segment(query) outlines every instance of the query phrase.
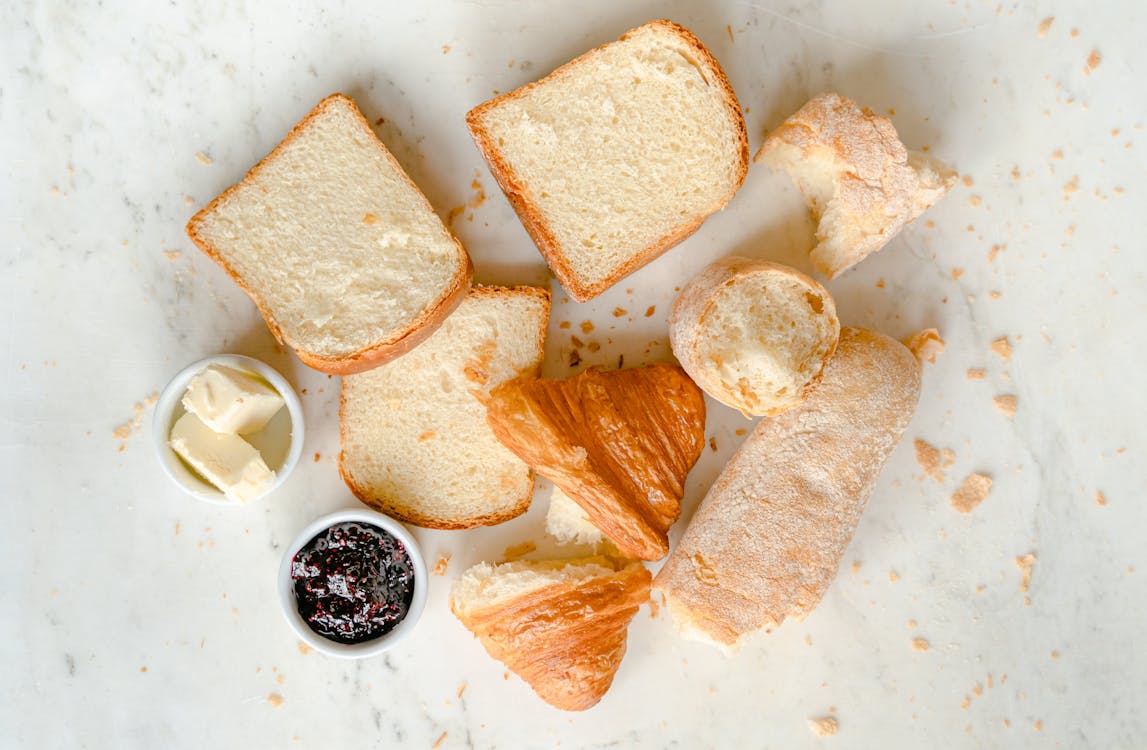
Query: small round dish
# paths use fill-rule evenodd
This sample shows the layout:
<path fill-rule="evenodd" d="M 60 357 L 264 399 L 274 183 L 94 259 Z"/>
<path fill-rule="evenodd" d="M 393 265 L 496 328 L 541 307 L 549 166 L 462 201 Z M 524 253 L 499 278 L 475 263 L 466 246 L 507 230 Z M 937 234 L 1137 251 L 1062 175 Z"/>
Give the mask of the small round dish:
<path fill-rule="evenodd" d="M 278 594 L 285 618 L 299 639 L 317 651 L 337 658 L 356 659 L 371 657 L 390 649 L 410 635 L 420 618 L 427 598 L 428 574 L 423 556 L 413 536 L 398 522 L 382 514 L 364 509 L 348 509 L 329 514 L 316 519 L 304 528 L 287 547 L 281 562 L 278 575 Z M 352 644 L 341 643 L 328 639 L 311 629 L 299 612 L 291 571 L 292 562 L 296 554 L 315 537 L 330 527 L 346 522 L 356 522 L 377 527 L 388 533 L 403 544 L 410 559 L 414 575 L 413 596 L 406 615 L 393 629 L 371 640 Z"/>
<path fill-rule="evenodd" d="M 300 460 L 304 439 L 304 425 L 302 407 L 298 396 L 288 381 L 269 365 L 253 358 L 241 355 L 225 354 L 206 358 L 190 364 L 173 377 L 157 399 L 153 420 L 152 439 L 162 468 L 177 486 L 196 499 L 217 505 L 236 506 L 240 505 L 192 471 L 170 447 L 169 436 L 174 423 L 185 414 L 182 399 L 192 379 L 210 365 L 223 365 L 255 375 L 264 380 L 283 397 L 285 405 L 260 432 L 245 437 L 260 453 L 271 470 L 275 472 L 275 480 L 264 496 L 281 486 Z"/>

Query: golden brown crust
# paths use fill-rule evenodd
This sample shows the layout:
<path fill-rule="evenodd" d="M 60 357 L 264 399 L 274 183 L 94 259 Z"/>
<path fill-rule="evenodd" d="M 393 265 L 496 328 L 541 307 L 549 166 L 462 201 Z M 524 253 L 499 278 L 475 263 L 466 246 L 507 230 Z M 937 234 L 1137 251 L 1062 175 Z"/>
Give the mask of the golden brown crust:
<path fill-rule="evenodd" d="M 461 607 L 451 600 L 451 610 L 479 639 L 486 651 L 521 677 L 543 700 L 560 709 L 574 711 L 587 709 L 599 702 L 610 686 L 626 650 L 627 627 L 641 605 L 649 598 L 650 574 L 640 563 L 630 562 L 612 574 L 592 577 L 577 583 L 554 584 L 486 607 Z"/>
<path fill-rule="evenodd" d="M 270 308 L 231 265 L 222 251 L 200 235 L 198 229 L 203 220 L 234 193 L 253 182 L 264 166 L 272 161 L 309 127 L 310 123 L 329 107 L 338 104 L 348 105 L 381 153 L 430 211 L 434 211 L 428 200 L 377 136 L 353 100 L 344 94 L 335 93 L 325 98 L 294 126 L 283 140 L 265 157 L 252 167 L 240 182 L 227 188 L 191 218 L 186 226 L 187 234 L 196 246 L 219 265 L 244 291 L 256 305 L 276 340 L 294 350 L 304 364 L 326 373 L 342 375 L 365 371 L 398 357 L 426 339 L 465 298 L 473 272 L 472 263 L 466 250 L 448 228 L 444 228 L 459 250 L 459 267 L 452 283 L 435 302 L 411 322 L 405 329 L 374 345 L 346 356 L 330 357 L 301 349 L 286 339 Z"/>
<path fill-rule="evenodd" d="M 522 181 L 502 154 L 481 122 L 485 114 L 506 101 L 522 97 L 533 89 L 596 55 L 612 42 L 593 49 L 559 67 L 545 77 L 483 103 L 470 110 L 466 116 L 467 126 L 479 150 L 487 161 L 491 172 L 554 274 L 575 300 L 585 302 L 650 262 L 694 233 L 709 215 L 723 208 L 743 184 L 749 166 L 749 151 L 747 131 L 739 102 L 720 64 L 708 49 L 691 31 L 667 19 L 660 19 L 628 31 L 617 41 L 623 41 L 640 29 L 655 26 L 664 28 L 678 36 L 697 57 L 697 61 L 709 75 L 705 78 L 718 86 L 737 132 L 739 145 L 738 177 L 732 190 L 708 214 L 688 220 L 672 228 L 658 241 L 628 260 L 606 279 L 593 284 L 583 283 L 566 259 L 564 252 L 541 212 L 530 200 Z"/>
<path fill-rule="evenodd" d="M 465 518 L 446 518 L 424 514 L 412 507 L 395 502 L 389 498 L 380 496 L 357 482 L 347 464 L 345 447 L 347 439 L 344 416 L 346 406 L 345 391 L 340 388 L 339 413 L 340 452 L 338 462 L 339 473 L 346 485 L 361 502 L 400 521 L 421 527 L 446 530 L 459 530 L 496 525 L 512 519 L 525 513 L 531 503 L 536 477 L 533 468 L 529 469 L 529 484 L 514 506 L 500 512 Z M 478 297 L 491 297 L 525 294 L 536 298 L 544 304 L 546 314 L 539 321 L 536 346 L 539 356 L 533 368 L 522 373 L 523 376 L 536 377 L 540 374 L 545 340 L 551 306 L 551 294 L 549 289 L 523 285 L 510 287 L 478 285 L 469 288 L 468 295 Z"/>
<path fill-rule="evenodd" d="M 521 378 L 502 384 L 489 393 L 487 419 L 497 439 L 539 473 L 548 478 L 586 511 L 592 522 L 627 556 L 650 560 L 661 559 L 668 551 L 667 530 L 679 515 L 685 479 L 704 447 L 705 406 L 702 393 L 679 366 L 660 364 L 629 370 L 603 372 L 593 368 L 564 381 Z"/>

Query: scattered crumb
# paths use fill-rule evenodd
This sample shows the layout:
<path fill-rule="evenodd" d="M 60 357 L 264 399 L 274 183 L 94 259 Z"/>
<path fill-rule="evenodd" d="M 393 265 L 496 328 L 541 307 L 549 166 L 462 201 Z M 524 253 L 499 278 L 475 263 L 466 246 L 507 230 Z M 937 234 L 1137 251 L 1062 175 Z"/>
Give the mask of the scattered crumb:
<path fill-rule="evenodd" d="M 885 281 L 883 277 L 882 277 L 877 280 L 875 285 L 876 287 L 881 289 L 885 288 Z"/>
<path fill-rule="evenodd" d="M 913 650 L 920 651 L 927 651 L 930 649 L 930 645 L 929 641 L 923 638 L 914 638 L 911 642 Z"/>
<path fill-rule="evenodd" d="M 1020 591 L 1026 593 L 1029 589 L 1033 569 L 1037 558 L 1034 553 L 1029 553 L 1015 559 L 1015 563 L 1021 572 L 1021 580 L 1019 586 Z"/>
<path fill-rule="evenodd" d="M 656 306 L 654 305 L 649 306 L 643 315 L 647 318 L 653 316 L 656 310 Z"/>
<path fill-rule="evenodd" d="M 612 317 L 621 317 L 627 314 L 627 310 L 622 308 L 618 307 L 613 310 Z"/>
<path fill-rule="evenodd" d="M 812 640 L 811 635 L 806 634 L 804 641 L 807 647 L 808 646 L 812 646 L 813 641 Z"/>
<path fill-rule="evenodd" d="M 1073 194 L 1079 190 L 1079 178 L 1077 174 L 1071 178 L 1064 186 L 1062 190 L 1064 197 L 1064 201 L 1068 201 Z"/>
<path fill-rule="evenodd" d="M 897 582 L 899 579 L 898 573 L 894 571 L 890 571 L 888 575 L 889 581 L 893 583 Z"/>
<path fill-rule="evenodd" d="M 509 673 L 507 670 L 503 675 L 503 679 L 507 681 L 509 680 Z"/>
<path fill-rule="evenodd" d="M 733 32 L 731 28 L 731 24 L 727 24 L 726 29 L 729 38 L 732 43 L 734 41 Z"/>
<path fill-rule="evenodd" d="M 456 692 L 456 697 L 461 698 L 467 687 L 467 682 L 463 681 L 458 688 Z"/>
<path fill-rule="evenodd" d="M 953 268 L 951 272 L 951 276 L 953 280 L 957 280 L 964 274 L 964 270 L 961 268 Z"/>
<path fill-rule="evenodd" d="M 969 513 L 987 498 L 992 484 L 992 479 L 982 474 L 971 474 L 963 481 L 958 489 L 951 497 L 951 506 L 960 513 Z"/>
<path fill-rule="evenodd" d="M 443 55 L 448 54 L 451 50 L 451 45 L 447 44 L 443 44 L 441 48 L 442 52 Z"/>
<path fill-rule="evenodd" d="M 133 424 L 130 420 L 122 424 L 114 429 L 112 434 L 116 439 L 125 440 L 131 436 L 133 432 Z"/>
<path fill-rule="evenodd" d="M 1094 48 L 1090 53 L 1085 63 L 1084 70 L 1085 75 L 1090 75 L 1100 64 L 1102 60 L 1101 56 Z"/>
<path fill-rule="evenodd" d="M 1012 350 L 1008 337 L 1004 336 L 994 340 L 991 344 L 991 350 L 1005 361 L 1009 361 L 1011 356 Z"/>
<path fill-rule="evenodd" d="M 710 449 L 714 452 L 717 452 L 718 448 L 717 449 L 717 444 L 715 436 L 714 437 L 710 437 L 709 442 Z"/>
<path fill-rule="evenodd" d="M 486 196 L 483 185 L 476 175 L 472 182 L 471 187 L 472 192 L 470 199 L 467 203 L 468 208 L 478 208 L 485 202 Z"/>
<path fill-rule="evenodd" d="M 181 257 L 181 251 L 177 250 L 166 250 L 162 252 L 164 256 L 169 262 L 174 262 Z"/>
<path fill-rule="evenodd" d="M 909 619 L 907 622 L 907 627 L 910 629 L 915 629 L 917 626 L 917 621 L 914 619 Z"/>
<path fill-rule="evenodd" d="M 511 545 L 504 550 L 503 556 L 506 561 L 512 561 L 530 553 L 536 550 L 536 544 L 530 540 L 516 545 Z"/>
<path fill-rule="evenodd" d="M 968 203 L 973 207 L 978 207 L 982 204 L 982 200 L 980 196 L 976 195 L 969 196 Z"/>
<path fill-rule="evenodd" d="M 962 184 L 967 187 L 971 187 L 974 183 L 973 178 L 967 174 L 962 177 Z"/>
<path fill-rule="evenodd" d="M 176 520 L 174 527 L 174 536 L 178 536 L 180 532 L 180 522 Z"/>
<path fill-rule="evenodd" d="M 838 721 L 830 716 L 817 719 L 808 719 L 808 726 L 810 730 L 814 735 L 822 737 L 835 735 L 839 729 Z"/>
<path fill-rule="evenodd" d="M 320 461 L 321 459 L 321 453 L 319 452 L 315 452 L 313 458 L 314 462 L 316 463 Z"/>
<path fill-rule="evenodd" d="M 851 568 L 852 575 L 856 576 L 861 568 L 862 564 L 860 561 L 853 561 Z"/>
<path fill-rule="evenodd" d="M 922 365 L 925 361 L 934 364 L 936 356 L 942 353 L 945 349 L 945 341 L 941 338 L 937 329 L 933 328 L 928 328 L 911 335 L 903 340 L 904 345 L 910 349 Z"/>
<path fill-rule="evenodd" d="M 285 676 L 281 673 L 277 675 L 276 679 L 276 683 L 282 685 L 285 681 Z"/>
<path fill-rule="evenodd" d="M 999 291 L 989 291 L 989 297 L 994 300 L 999 299 L 1003 296 Z"/>
<path fill-rule="evenodd" d="M 267 701 L 272 707 L 277 708 L 282 705 L 284 700 L 280 694 L 276 693 L 272 693 L 267 696 Z"/>
<path fill-rule="evenodd" d="M 735 430 L 735 435 L 738 436 L 742 436 L 746 434 L 746 430 L 742 428 L 739 428 Z"/>
<path fill-rule="evenodd" d="M 1017 407 L 1018 401 L 1018 397 L 1014 395 L 1000 395 L 993 397 L 993 405 L 997 411 L 1010 418 L 1014 417 Z"/>
<path fill-rule="evenodd" d="M 1049 16 L 1041 21 L 1037 27 L 1037 38 L 1041 39 L 1046 37 L 1054 21 L 1054 17 Z"/>
<path fill-rule="evenodd" d="M 1056 650 L 1052 650 L 1050 653 L 1050 658 L 1054 660 L 1059 658 L 1060 653 Z"/>
<path fill-rule="evenodd" d="M 213 161 L 208 155 L 201 151 L 197 153 L 195 157 L 200 164 L 205 165 L 209 165 L 213 163 Z"/>
<path fill-rule="evenodd" d="M 588 320 L 580 322 L 579 327 L 583 334 L 588 334 L 592 332 L 595 328 L 593 323 Z"/>
<path fill-rule="evenodd" d="M 304 642 L 299 641 L 297 645 L 298 650 L 301 655 L 306 655 L 312 652 L 313 648 Z"/>
<path fill-rule="evenodd" d="M 1062 149 L 1058 149 L 1052 153 L 1051 158 L 1054 160 L 1062 160 L 1064 155 L 1064 154 Z"/>
<path fill-rule="evenodd" d="M 977 697 L 982 697 L 984 690 L 982 684 L 978 683 L 972 690 L 973 695 Z"/>
<path fill-rule="evenodd" d="M 575 335 L 571 335 L 570 339 L 572 346 L 576 348 L 582 348 L 585 344 L 581 339 Z"/>
<path fill-rule="evenodd" d="M 1080 32 L 1078 28 L 1073 28 L 1070 32 L 1071 39 L 1072 38 L 1077 38 L 1080 34 Z"/>
<path fill-rule="evenodd" d="M 1038 720 L 1034 722 L 1033 726 L 1036 731 L 1038 731 L 1042 732 L 1042 720 Z"/>
<path fill-rule="evenodd" d="M 968 369 L 966 373 L 967 380 L 982 380 L 985 378 L 986 372 L 984 369 Z"/>
<path fill-rule="evenodd" d="M 1005 249 L 1006 249 L 1006 245 L 998 244 L 994 244 L 989 251 L 988 262 L 993 264 L 998 254 Z"/>
<path fill-rule="evenodd" d="M 1095 500 L 1099 506 L 1107 506 L 1107 500 L 1105 496 L 1102 492 L 1097 490 L 1095 493 Z"/>
<path fill-rule="evenodd" d="M 943 469 L 949 467 L 954 460 L 954 453 L 946 448 L 943 452 L 921 439 L 916 439 L 914 443 L 917 462 L 924 471 L 926 476 L 931 478 L 938 482 L 942 482 L 945 477 Z"/>
<path fill-rule="evenodd" d="M 448 732 L 444 731 L 438 738 L 432 746 L 432 750 L 437 750 L 447 738 Z"/>
<path fill-rule="evenodd" d="M 559 329 L 566 330 L 564 329 L 569 329 L 571 325 L 569 321 L 562 321 L 559 325 Z"/>
<path fill-rule="evenodd" d="M 452 207 L 448 213 L 446 223 L 448 226 L 452 225 L 455 220 L 466 211 L 466 205 Z"/>
<path fill-rule="evenodd" d="M 430 571 L 433 575 L 440 576 L 444 575 L 447 571 L 448 564 L 451 557 L 451 553 L 442 553 Z"/>
<path fill-rule="evenodd" d="M 140 673 L 144 673 L 148 672 L 148 667 L 146 666 L 142 666 L 138 669 Z"/>

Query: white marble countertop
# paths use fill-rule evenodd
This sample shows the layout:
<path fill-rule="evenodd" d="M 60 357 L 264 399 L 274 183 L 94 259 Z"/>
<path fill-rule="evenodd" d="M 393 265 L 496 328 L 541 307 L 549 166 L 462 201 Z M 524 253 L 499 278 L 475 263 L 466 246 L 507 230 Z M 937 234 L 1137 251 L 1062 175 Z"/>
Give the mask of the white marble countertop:
<path fill-rule="evenodd" d="M 0 614 L 0 746 L 33 748 L 366 747 L 996 747 L 1133 748 L 1147 744 L 1147 565 L 1144 437 L 1145 202 L 1147 7 L 1137 2 L 640 2 L 265 4 L 205 0 L 183 3 L 17 2 L 0 8 L 0 367 L 0 492 L 6 508 L 0 553 L 9 593 Z M 464 131 L 466 110 L 646 21 L 664 15 L 694 29 L 723 64 L 747 114 L 751 145 L 813 93 L 834 89 L 892 117 L 905 142 L 954 163 L 965 183 L 878 254 L 830 285 L 843 321 L 899 336 L 936 325 L 949 348 L 926 372 L 920 409 L 883 475 L 832 588 L 810 618 L 759 637 L 733 658 L 677 637 L 667 619 L 643 609 L 630 628 L 629 652 L 606 699 L 583 715 L 554 711 L 489 656 L 445 608 L 451 577 L 516 542 L 541 536 L 547 488 L 526 517 L 474 532 L 416 532 L 430 560 L 452 553 L 414 637 L 384 658 L 347 663 L 300 651 L 280 612 L 273 580 L 283 545 L 314 516 L 355 503 L 337 475 L 337 380 L 309 370 L 276 346 L 249 299 L 184 236 L 188 216 L 262 157 L 313 104 L 334 90 L 351 94 L 441 214 L 487 194 L 452 223 L 484 282 L 547 282 L 547 270 Z M 219 351 L 262 357 L 305 391 L 307 460 L 279 492 L 247 509 L 216 508 L 186 498 L 162 474 L 150 444 L 149 399 L 184 364 Z M 558 322 L 594 320 L 602 348 L 582 364 L 666 358 L 664 318 L 675 288 L 713 259 L 735 251 L 808 268 L 812 223 L 788 179 L 755 165 L 737 198 L 692 238 L 588 305 L 570 303 L 557 285 L 545 372 L 564 376 L 571 341 Z M 708 433 L 716 439 L 688 480 L 687 516 L 734 448 L 741 417 L 711 402 Z M 950 508 L 952 490 L 972 471 L 993 476 L 991 496 L 968 516 Z M 942 481 L 925 478 L 912 449 L 917 438 L 956 454 Z M 840 722 L 836 737 L 814 737 L 806 720 L 831 714 Z M 1018 395 L 1014 419 L 995 411 L 992 396 Z M 1037 558 L 1025 593 L 1016 559 L 1031 552 Z M 1008 336 L 1011 358 L 992 353 L 991 341 Z"/>

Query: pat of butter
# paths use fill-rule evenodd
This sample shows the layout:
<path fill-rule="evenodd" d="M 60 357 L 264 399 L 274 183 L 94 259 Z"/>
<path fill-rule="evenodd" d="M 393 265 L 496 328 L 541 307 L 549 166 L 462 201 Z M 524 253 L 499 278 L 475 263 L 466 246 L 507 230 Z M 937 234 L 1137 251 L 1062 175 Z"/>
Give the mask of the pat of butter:
<path fill-rule="evenodd" d="M 175 423 L 170 435 L 170 447 L 196 471 L 231 499 L 244 504 L 249 503 L 267 492 L 273 483 L 275 476 L 256 449 L 244 439 L 236 435 L 216 432 L 194 414 L 186 413 Z"/>
<path fill-rule="evenodd" d="M 182 400 L 185 409 L 194 414 L 216 433 L 249 434 L 261 430 L 275 415 L 285 403 L 279 392 L 244 372 L 226 366 L 212 365 L 193 378 Z"/>

